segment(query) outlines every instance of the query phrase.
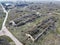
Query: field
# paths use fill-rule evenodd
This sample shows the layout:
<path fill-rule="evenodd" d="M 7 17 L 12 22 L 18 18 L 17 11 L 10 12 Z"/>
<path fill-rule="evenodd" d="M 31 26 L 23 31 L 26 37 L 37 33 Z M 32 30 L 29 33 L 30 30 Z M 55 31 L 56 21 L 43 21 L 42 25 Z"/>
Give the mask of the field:
<path fill-rule="evenodd" d="M 0 7 L 0 29 L 1 29 L 3 21 L 4 21 L 5 13 L 3 11 L 1 5 Z"/>
<path fill-rule="evenodd" d="M 5 36 L 1 36 L 0 39 L 0 45 L 15 45 L 13 41 L 8 37 L 4 35 Z"/>

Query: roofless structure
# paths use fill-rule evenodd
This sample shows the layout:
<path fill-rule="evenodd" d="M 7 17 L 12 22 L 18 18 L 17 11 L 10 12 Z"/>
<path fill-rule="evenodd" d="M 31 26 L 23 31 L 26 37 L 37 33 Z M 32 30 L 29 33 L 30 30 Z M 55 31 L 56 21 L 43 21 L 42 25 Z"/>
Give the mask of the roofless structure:
<path fill-rule="evenodd" d="M 37 39 L 43 35 L 43 33 L 47 31 L 48 30 L 49 30 L 55 26 L 55 22 L 58 20 L 54 18 L 56 17 L 51 17 L 47 19 L 42 21 L 42 22 L 35 27 L 30 30 L 26 32 L 26 36 L 30 38 L 31 38 L 32 41 L 36 41 Z"/>

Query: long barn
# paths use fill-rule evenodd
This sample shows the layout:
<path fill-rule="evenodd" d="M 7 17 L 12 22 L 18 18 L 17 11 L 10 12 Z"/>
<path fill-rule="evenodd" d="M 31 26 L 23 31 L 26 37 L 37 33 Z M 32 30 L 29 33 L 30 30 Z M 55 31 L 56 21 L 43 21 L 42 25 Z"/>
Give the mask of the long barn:
<path fill-rule="evenodd" d="M 21 26 L 29 22 L 33 22 L 35 19 L 40 18 L 40 16 L 36 14 L 32 14 L 34 15 L 26 15 L 19 18 L 15 19 L 9 22 L 11 23 L 8 24 L 15 26 L 18 26 L 16 27 Z"/>
<path fill-rule="evenodd" d="M 49 17 L 48 19 L 44 20 L 39 24 L 35 27 L 28 31 L 27 30 L 26 37 L 27 35 L 30 39 L 31 38 L 32 41 L 34 41 L 38 39 L 44 32 L 54 27 L 52 26 L 55 26 L 55 22 L 58 20 L 54 18 L 56 17 Z M 42 32 L 42 30 L 43 30 L 43 31 Z"/>

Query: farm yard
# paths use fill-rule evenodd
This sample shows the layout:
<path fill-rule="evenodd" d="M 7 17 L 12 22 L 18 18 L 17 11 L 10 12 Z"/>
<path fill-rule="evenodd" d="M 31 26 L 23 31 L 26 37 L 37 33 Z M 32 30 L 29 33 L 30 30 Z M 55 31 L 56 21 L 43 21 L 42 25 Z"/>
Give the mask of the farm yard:
<path fill-rule="evenodd" d="M 34 2 L 33 4 L 29 4 L 31 5 L 25 7 L 25 10 L 24 7 L 22 8 L 17 7 L 13 9 L 12 10 L 9 14 L 9 15 L 6 26 L 13 35 L 18 39 L 19 39 L 19 41 L 23 43 L 25 45 L 59 45 L 60 44 L 59 41 L 60 43 L 59 39 L 60 41 L 58 34 L 60 34 L 60 29 L 59 31 L 60 25 L 59 27 L 60 22 L 60 18 L 58 17 L 60 17 L 60 13 L 59 12 L 60 7 L 57 6 L 60 6 L 56 4 L 55 6 L 54 3 L 50 4 L 51 3 L 46 4 L 44 3 L 40 4 L 39 2 L 39 6 L 37 2 L 36 5 Z M 41 34 L 41 37 L 40 35 L 36 41 L 33 41 L 35 37 L 37 38 L 36 34 L 37 35 L 40 34 Z M 36 27 L 40 26 L 39 27 L 39 28 Z M 43 31 L 46 30 L 48 31 Z M 50 38 L 51 36 L 51 40 Z"/>
<path fill-rule="evenodd" d="M 21 2 L 17 3 L 13 9 L 9 12 L 8 17 L 6 24 L 7 29 L 20 41 L 23 45 L 60 45 L 60 5 L 59 7 L 60 3 L 56 2 L 51 2 L 41 3 L 43 2 L 37 3 L 26 3 L 24 7 L 24 4 L 23 6 L 18 4 L 21 4 L 19 3 Z M 4 44 L 7 45 L 15 45 L 15 44 L 9 37 L 5 36 L 1 36 L 0 39 L 0 41 L 4 40 L 2 41 L 4 42 L 0 42 L 4 45 Z M 5 14 L 2 10 L 2 8 L 0 5 L 0 29 L 1 29 L 3 21 L 4 21 Z M 6 40 L 6 44 L 5 42 Z"/>

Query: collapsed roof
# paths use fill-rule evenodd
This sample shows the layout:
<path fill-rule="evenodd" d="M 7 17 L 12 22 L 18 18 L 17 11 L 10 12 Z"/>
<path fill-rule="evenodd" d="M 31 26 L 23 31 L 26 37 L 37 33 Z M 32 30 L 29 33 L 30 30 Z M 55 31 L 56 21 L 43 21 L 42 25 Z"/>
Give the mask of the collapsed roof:
<path fill-rule="evenodd" d="M 51 17 L 47 19 L 42 21 L 42 22 L 35 27 L 28 31 L 27 30 L 26 37 L 27 35 L 30 39 L 31 38 L 32 41 L 34 41 L 38 39 L 42 34 L 48 30 L 49 30 L 55 26 L 55 22 L 58 20 L 54 17 Z"/>

